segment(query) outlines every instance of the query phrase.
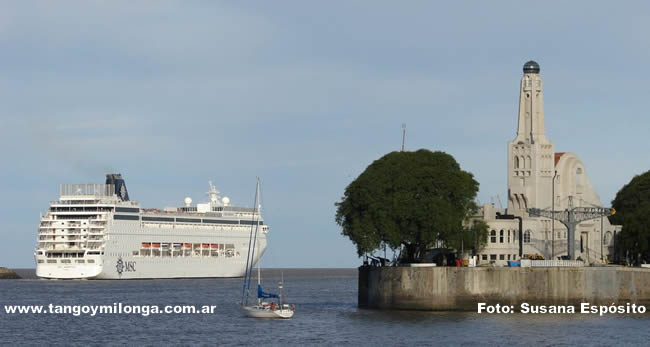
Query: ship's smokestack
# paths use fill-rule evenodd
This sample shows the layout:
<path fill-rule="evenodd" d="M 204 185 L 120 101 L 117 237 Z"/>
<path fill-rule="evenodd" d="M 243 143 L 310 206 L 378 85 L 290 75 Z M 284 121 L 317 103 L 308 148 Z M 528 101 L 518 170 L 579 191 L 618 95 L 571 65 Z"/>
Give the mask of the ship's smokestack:
<path fill-rule="evenodd" d="M 129 201 L 128 193 L 125 182 L 121 175 L 122 174 L 106 174 L 106 184 L 110 184 L 114 185 L 114 191 L 115 193 L 121 201 Z"/>

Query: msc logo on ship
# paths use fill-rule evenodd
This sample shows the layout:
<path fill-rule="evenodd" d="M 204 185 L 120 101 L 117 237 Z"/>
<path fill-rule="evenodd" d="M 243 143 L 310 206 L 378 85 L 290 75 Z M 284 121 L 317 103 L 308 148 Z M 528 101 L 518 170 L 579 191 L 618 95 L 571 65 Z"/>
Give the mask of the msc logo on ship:
<path fill-rule="evenodd" d="M 117 273 L 121 276 L 123 272 L 136 272 L 135 268 L 136 262 L 128 262 L 130 261 L 124 262 L 121 257 L 119 257 L 116 265 L 116 269 Z"/>

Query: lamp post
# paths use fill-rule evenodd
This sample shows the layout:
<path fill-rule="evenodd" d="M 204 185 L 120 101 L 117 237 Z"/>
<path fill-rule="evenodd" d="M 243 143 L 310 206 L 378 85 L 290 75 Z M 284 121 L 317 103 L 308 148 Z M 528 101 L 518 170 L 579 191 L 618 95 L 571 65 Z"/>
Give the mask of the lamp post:
<path fill-rule="evenodd" d="M 555 220 L 554 215 L 555 210 L 554 209 L 555 194 L 554 193 L 555 181 L 557 174 L 557 170 L 555 170 L 554 175 L 552 181 L 552 215 L 553 213 L 552 222 L 552 251 L 551 260 L 554 260 L 554 251 L 555 239 L 554 220 Z"/>
<path fill-rule="evenodd" d="M 614 260 L 615 264 L 618 260 L 618 259 L 616 247 L 616 229 L 614 229 L 613 244 Z"/>
<path fill-rule="evenodd" d="M 601 262 L 604 262 L 603 253 L 603 216 L 601 216 L 601 220 L 600 235 L 600 240 L 601 258 Z"/>

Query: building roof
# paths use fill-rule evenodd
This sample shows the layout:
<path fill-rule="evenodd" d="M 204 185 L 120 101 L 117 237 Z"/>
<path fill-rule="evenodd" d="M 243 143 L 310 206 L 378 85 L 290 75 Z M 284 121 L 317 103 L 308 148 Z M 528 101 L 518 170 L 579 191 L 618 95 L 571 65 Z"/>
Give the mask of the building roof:
<path fill-rule="evenodd" d="M 559 161 L 561 157 L 561 156 L 565 154 L 565 152 L 557 152 L 555 153 L 554 162 L 555 166 L 557 166 L 557 164 Z"/>

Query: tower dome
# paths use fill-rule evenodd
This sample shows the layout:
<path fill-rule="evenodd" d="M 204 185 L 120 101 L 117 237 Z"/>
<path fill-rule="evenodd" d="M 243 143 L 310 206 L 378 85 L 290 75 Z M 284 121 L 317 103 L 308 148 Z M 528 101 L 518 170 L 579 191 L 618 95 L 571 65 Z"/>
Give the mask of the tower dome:
<path fill-rule="evenodd" d="M 540 71 L 540 67 L 538 63 L 532 60 L 531 60 L 527 62 L 526 62 L 523 67 L 523 72 L 526 73 L 533 73 L 538 74 Z"/>

